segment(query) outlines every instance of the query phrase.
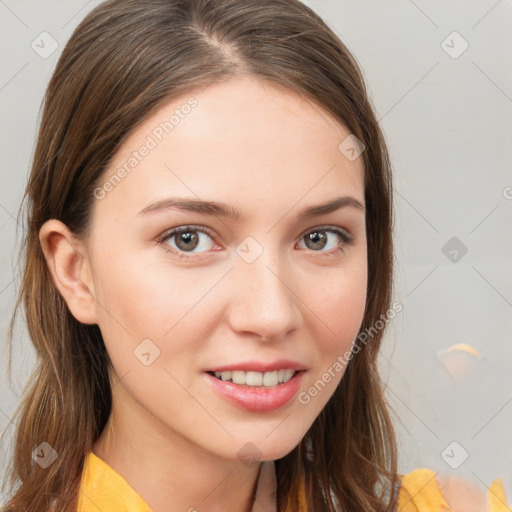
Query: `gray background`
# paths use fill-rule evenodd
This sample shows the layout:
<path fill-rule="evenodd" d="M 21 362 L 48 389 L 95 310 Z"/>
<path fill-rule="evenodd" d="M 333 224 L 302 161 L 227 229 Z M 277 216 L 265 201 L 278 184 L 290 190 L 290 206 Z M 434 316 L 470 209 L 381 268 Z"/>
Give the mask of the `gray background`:
<path fill-rule="evenodd" d="M 345 42 L 362 67 L 377 114 L 387 138 L 394 168 L 396 225 L 395 234 L 397 261 L 395 299 L 403 305 L 387 332 L 380 361 L 388 398 L 393 410 L 400 448 L 400 471 L 407 472 L 418 467 L 467 478 L 484 490 L 496 478 L 502 476 L 510 504 L 512 500 L 512 343 L 512 229 L 511 117 L 512 107 L 512 6 L 510 0 L 432 2 L 428 1 L 311 0 L 304 2 L 314 8 Z M 23 229 L 16 230 L 16 218 L 32 157 L 44 90 L 61 51 L 76 25 L 99 1 L 0 0 L 1 36 L 0 101 L 1 115 L 0 264 L 1 379 L 0 430 L 13 431 L 10 419 L 34 363 L 34 354 L 22 321 L 17 321 L 12 386 L 6 375 L 7 352 L 6 335 L 19 278 L 15 278 L 15 256 Z M 4 471 L 10 446 L 8 437 L 0 452 L 0 478 Z M 49 57 L 40 53 L 51 50 L 51 36 L 59 45 Z M 477 356 L 463 349 L 475 348 Z M 38 54 L 32 47 L 39 44 Z"/>

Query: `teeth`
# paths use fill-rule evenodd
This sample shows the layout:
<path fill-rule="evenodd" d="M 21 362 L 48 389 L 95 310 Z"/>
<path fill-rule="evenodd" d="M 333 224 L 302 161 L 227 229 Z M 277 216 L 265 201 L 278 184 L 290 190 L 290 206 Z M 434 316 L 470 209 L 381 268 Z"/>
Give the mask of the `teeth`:
<path fill-rule="evenodd" d="M 218 378 L 220 373 L 220 378 L 224 381 L 229 380 L 231 380 L 232 376 L 232 372 L 230 371 L 225 371 L 221 372 L 215 372 L 215 374 Z"/>
<path fill-rule="evenodd" d="M 231 381 L 236 384 L 242 385 L 246 385 L 250 387 L 272 387 L 290 380 L 296 372 L 295 370 L 287 369 L 281 369 L 281 370 L 263 373 L 251 371 L 229 371 L 215 372 L 215 377 L 216 377 L 224 381 Z"/>

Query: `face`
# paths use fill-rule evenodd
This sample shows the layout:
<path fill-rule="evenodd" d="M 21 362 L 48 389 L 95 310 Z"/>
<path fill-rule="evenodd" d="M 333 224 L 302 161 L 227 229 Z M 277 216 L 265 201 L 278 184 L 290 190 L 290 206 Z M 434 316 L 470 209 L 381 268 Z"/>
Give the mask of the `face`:
<path fill-rule="evenodd" d="M 367 271 L 364 201 L 364 170 L 361 157 L 351 161 L 337 148 L 350 131 L 323 110 L 291 92 L 253 79 L 237 78 L 173 100 L 140 125 L 120 149 L 96 189 L 90 237 L 86 240 L 96 317 L 119 382 L 114 388 L 115 406 L 157 421 L 160 434 L 171 442 L 177 438 L 225 459 L 239 460 L 252 450 L 260 460 L 275 460 L 289 453 L 301 440 L 342 379 L 346 364 L 340 362 L 355 340 L 363 318 L 366 297 Z M 304 211 L 339 199 L 338 208 L 307 216 Z M 287 383 L 279 384 L 275 379 L 291 376 L 287 369 L 298 371 Z M 239 382 L 246 378 L 246 385 L 220 380 L 229 377 Z M 220 379 L 207 372 L 224 371 Z M 216 206 L 202 206 L 198 202 L 216 202 Z"/>

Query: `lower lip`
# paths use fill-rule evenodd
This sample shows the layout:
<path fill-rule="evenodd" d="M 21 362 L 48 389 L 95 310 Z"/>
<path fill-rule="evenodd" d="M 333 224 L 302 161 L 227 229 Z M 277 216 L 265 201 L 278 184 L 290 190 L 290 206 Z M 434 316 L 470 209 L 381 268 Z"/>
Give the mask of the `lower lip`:
<path fill-rule="evenodd" d="M 274 387 L 250 387 L 236 384 L 230 381 L 223 381 L 205 372 L 208 381 L 215 391 L 230 402 L 246 410 L 254 412 L 261 412 L 274 410 L 283 406 L 294 398 L 300 389 L 303 375 L 306 371 L 302 370 L 297 372 L 290 380 Z"/>

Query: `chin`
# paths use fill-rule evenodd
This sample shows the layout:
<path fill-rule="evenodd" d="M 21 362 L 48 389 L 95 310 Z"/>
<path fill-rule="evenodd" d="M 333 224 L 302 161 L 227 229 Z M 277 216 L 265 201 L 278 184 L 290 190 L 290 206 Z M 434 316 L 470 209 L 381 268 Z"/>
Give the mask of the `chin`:
<path fill-rule="evenodd" d="M 236 449 L 235 453 L 231 452 L 229 457 L 246 463 L 256 461 L 267 461 L 276 460 L 282 458 L 291 452 L 299 443 L 302 437 L 298 434 L 295 442 L 289 431 L 282 435 L 276 435 L 269 430 L 263 434 L 257 435 L 251 438 L 240 439 L 234 440 L 231 446 L 235 445 Z"/>

